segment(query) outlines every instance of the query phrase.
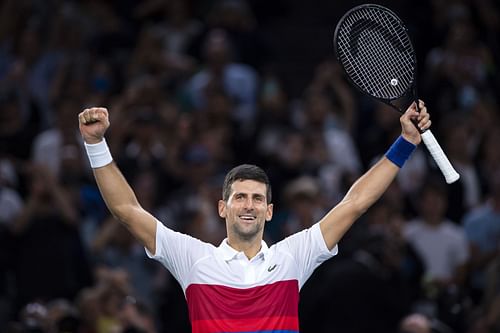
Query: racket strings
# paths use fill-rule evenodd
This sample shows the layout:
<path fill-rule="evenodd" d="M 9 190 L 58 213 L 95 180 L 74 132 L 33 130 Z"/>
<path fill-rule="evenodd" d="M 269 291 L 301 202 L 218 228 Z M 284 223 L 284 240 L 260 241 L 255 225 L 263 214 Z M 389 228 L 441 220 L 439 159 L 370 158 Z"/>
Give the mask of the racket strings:
<path fill-rule="evenodd" d="M 363 29 L 361 33 L 351 33 L 354 37 L 359 36 L 360 40 L 354 41 L 363 49 L 359 52 L 358 63 L 363 63 L 369 66 L 359 67 L 366 70 L 370 73 L 371 82 L 366 87 L 371 86 L 374 94 L 379 95 L 385 95 L 389 94 L 393 96 L 402 93 L 395 87 L 401 87 L 401 84 L 389 84 L 387 77 L 392 78 L 397 78 L 401 76 L 398 69 L 402 58 L 396 59 L 392 57 L 388 57 L 383 54 L 383 50 L 390 50 L 396 41 L 392 40 L 388 40 L 388 38 L 393 38 L 395 34 L 388 34 L 382 35 L 379 33 L 374 33 L 373 27 L 369 27 L 370 24 L 364 24 L 360 30 Z M 370 23 L 377 19 L 373 13 L 368 17 L 372 20 L 366 22 Z M 401 53 L 396 50 L 392 50 L 394 55 L 399 56 Z M 384 89 L 389 91 L 383 93 Z"/>
<path fill-rule="evenodd" d="M 347 73 L 356 84 L 363 90 L 376 97 L 391 99 L 398 98 L 404 94 L 413 81 L 414 69 L 414 57 L 410 39 L 399 21 L 387 12 L 372 9 L 356 11 L 346 18 L 339 31 L 337 41 L 338 45 L 339 57 Z"/>
<path fill-rule="evenodd" d="M 384 34 L 383 36 L 379 33 L 374 33 L 374 26 L 385 29 L 388 28 L 377 24 L 375 20 L 380 21 L 374 12 L 367 12 L 370 20 L 364 19 L 362 13 L 357 13 L 356 17 L 351 18 L 351 28 L 353 29 L 354 22 L 359 22 L 363 19 L 363 24 L 357 27 L 356 31 L 351 31 L 350 38 L 351 44 L 355 43 L 358 47 L 362 48 L 360 54 L 359 60 L 363 60 L 373 68 L 375 64 L 381 69 L 386 69 L 386 72 L 397 74 L 399 66 L 395 66 L 402 60 L 400 56 L 396 61 L 382 54 L 384 49 L 391 49 L 391 45 L 394 45 L 399 41 L 395 40 L 398 36 L 394 31 Z M 401 53 L 394 50 L 394 55 L 399 56 Z M 394 30 L 393 24 L 388 26 Z M 363 37 L 363 40 L 357 40 Z"/>

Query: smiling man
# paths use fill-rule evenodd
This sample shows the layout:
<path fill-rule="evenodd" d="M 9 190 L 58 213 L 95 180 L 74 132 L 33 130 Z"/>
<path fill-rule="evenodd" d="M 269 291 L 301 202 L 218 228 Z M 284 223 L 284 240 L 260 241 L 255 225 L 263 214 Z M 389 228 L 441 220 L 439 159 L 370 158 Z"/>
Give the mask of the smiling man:
<path fill-rule="evenodd" d="M 314 225 L 287 238 L 269 247 L 263 240 L 264 224 L 272 219 L 273 211 L 271 188 L 267 175 L 261 168 L 253 165 L 240 165 L 230 171 L 224 181 L 222 198 L 218 203 L 218 213 L 226 222 L 227 238 L 217 247 L 181 233 L 169 229 L 141 207 L 134 193 L 113 161 L 104 137 L 106 131 L 110 124 L 107 110 L 103 108 L 89 108 L 79 114 L 80 129 L 98 186 L 109 209 L 145 247 L 148 255 L 162 263 L 180 283 L 186 297 L 193 332 L 202 333 L 229 332 L 299 332 L 298 309 L 299 291 L 316 267 L 337 253 L 337 243 L 358 217 L 366 211 L 384 192 L 421 139 L 419 132 L 411 121 L 415 120 L 419 128 L 424 130 L 430 127 L 431 122 L 425 106 L 421 101 L 419 114 L 413 104 L 400 118 L 402 133 L 383 158 L 355 182 L 343 200 Z"/>

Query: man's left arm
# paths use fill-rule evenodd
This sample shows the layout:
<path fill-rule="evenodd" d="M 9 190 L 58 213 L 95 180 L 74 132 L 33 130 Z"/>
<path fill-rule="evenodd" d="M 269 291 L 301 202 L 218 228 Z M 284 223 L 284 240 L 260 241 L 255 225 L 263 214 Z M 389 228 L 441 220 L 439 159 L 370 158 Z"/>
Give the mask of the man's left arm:
<path fill-rule="evenodd" d="M 320 228 L 327 247 L 331 250 L 352 225 L 356 219 L 360 217 L 369 207 L 377 201 L 386 190 L 396 176 L 405 159 L 409 157 L 413 147 L 419 144 L 421 141 L 420 133 L 412 122 L 412 120 L 416 120 L 419 128 L 425 130 L 429 128 L 431 124 L 427 111 L 423 102 L 419 102 L 420 114 L 416 109 L 414 102 L 400 118 L 402 133 L 400 139 L 398 139 L 385 156 L 372 167 L 354 183 L 342 201 L 327 213 L 320 221 Z"/>

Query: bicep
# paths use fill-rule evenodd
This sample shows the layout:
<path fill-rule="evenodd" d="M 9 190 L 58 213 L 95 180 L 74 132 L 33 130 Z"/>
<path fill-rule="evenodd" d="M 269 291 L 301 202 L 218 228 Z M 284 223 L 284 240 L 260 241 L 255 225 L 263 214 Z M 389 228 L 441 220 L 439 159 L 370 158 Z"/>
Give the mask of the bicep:
<path fill-rule="evenodd" d="M 342 237 L 352 225 L 358 216 L 355 209 L 351 206 L 354 204 L 350 201 L 345 199 L 328 212 L 320 222 L 320 231 L 329 250 L 333 249 L 335 245 L 339 242 Z"/>
<path fill-rule="evenodd" d="M 145 210 L 141 206 L 131 208 L 129 212 L 124 219 L 122 217 L 122 221 L 129 230 L 142 244 L 150 253 L 154 254 L 156 251 L 156 227 L 157 221 L 155 217 Z"/>

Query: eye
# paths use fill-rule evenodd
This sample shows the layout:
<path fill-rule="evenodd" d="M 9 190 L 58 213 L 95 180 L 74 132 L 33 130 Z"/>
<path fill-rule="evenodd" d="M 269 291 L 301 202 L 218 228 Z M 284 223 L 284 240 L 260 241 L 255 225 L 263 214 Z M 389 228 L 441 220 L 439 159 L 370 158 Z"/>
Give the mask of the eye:
<path fill-rule="evenodd" d="M 255 196 L 254 200 L 257 202 L 262 203 L 260 202 L 264 202 L 264 197 L 262 196 Z"/>

